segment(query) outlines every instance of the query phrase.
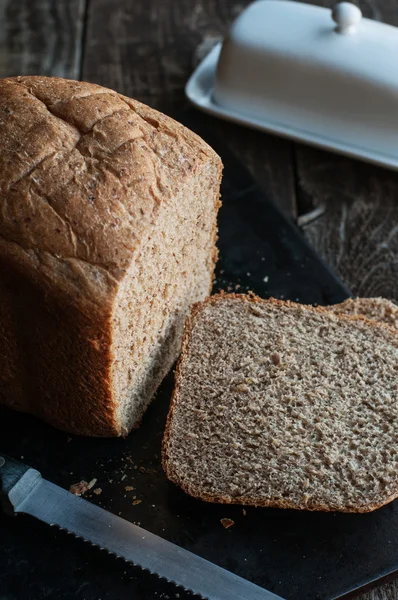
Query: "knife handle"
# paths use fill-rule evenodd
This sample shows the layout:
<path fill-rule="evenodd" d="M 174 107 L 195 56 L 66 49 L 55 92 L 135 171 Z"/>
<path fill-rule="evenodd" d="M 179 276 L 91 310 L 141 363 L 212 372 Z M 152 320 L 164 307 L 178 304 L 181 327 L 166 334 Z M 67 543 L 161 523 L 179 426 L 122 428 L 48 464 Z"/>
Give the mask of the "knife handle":
<path fill-rule="evenodd" d="M 7 512 L 14 512 L 10 498 L 10 494 L 14 487 L 21 479 L 27 471 L 29 471 L 30 467 L 0 452 L 0 506 Z"/>

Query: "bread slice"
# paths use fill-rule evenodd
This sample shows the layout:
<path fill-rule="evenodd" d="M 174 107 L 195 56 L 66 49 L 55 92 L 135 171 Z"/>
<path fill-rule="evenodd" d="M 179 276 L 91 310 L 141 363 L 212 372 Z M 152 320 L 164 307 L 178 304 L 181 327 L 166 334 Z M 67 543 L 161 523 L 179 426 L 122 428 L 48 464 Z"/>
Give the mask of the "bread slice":
<path fill-rule="evenodd" d="M 205 298 L 210 292 L 216 255 L 216 226 L 222 165 L 220 158 L 202 139 L 172 119 L 114 91 L 92 84 L 49 77 L 19 77 L 0 80 L 0 402 L 13 408 L 34 414 L 65 431 L 94 436 L 124 436 L 138 422 L 162 379 L 179 354 L 185 319 L 192 303 Z"/>
<path fill-rule="evenodd" d="M 187 324 L 163 445 L 163 465 L 168 478 L 192 495 L 207 501 L 326 511 L 365 512 L 374 510 L 398 496 L 398 338 L 395 331 L 387 326 L 356 316 L 335 315 L 323 309 L 241 295 L 216 295 L 195 307 Z"/>
<path fill-rule="evenodd" d="M 337 314 L 350 314 L 363 315 L 370 319 L 385 323 L 397 330 L 398 330 L 398 306 L 392 302 L 384 298 L 378 297 L 373 298 L 361 298 L 349 299 L 337 305 L 328 306 L 327 310 L 331 311 Z"/>

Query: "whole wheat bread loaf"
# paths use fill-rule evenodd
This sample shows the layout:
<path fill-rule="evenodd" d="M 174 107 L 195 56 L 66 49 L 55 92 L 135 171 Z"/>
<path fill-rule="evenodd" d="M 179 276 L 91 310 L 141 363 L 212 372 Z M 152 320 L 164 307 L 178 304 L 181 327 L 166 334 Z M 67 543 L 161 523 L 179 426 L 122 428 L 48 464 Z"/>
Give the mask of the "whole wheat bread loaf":
<path fill-rule="evenodd" d="M 337 305 L 328 306 L 327 309 L 337 314 L 350 314 L 363 315 L 369 319 L 383 322 L 398 330 L 398 306 L 392 302 L 384 298 L 378 297 L 373 298 L 359 298 L 349 299 Z"/>
<path fill-rule="evenodd" d="M 0 402 L 18 410 L 30 412 L 69 432 L 99 436 L 123 435 L 138 423 L 155 390 L 179 353 L 184 321 L 192 302 L 203 299 L 210 291 L 216 254 L 216 225 L 222 164 L 215 152 L 200 138 L 170 118 L 138 102 L 97 85 L 55 78 L 20 77 L 0 80 Z"/>
<path fill-rule="evenodd" d="M 192 495 L 207 501 L 300 509 L 354 512 L 369 512 L 398 496 L 398 336 L 390 327 L 357 316 L 335 315 L 323 309 L 241 295 L 217 295 L 196 306 L 187 324 L 163 445 L 163 465 L 168 478 Z"/>

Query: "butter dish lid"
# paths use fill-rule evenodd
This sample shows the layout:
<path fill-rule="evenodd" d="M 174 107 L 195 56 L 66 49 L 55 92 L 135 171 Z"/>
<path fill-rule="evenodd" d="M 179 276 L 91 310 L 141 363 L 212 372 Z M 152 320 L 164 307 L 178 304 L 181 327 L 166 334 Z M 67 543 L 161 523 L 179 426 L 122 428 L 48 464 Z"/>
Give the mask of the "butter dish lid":
<path fill-rule="evenodd" d="M 215 47 L 199 66 L 187 83 L 186 93 L 191 102 L 203 110 L 216 116 L 286 136 L 394 168 L 398 168 L 398 28 L 363 18 L 358 7 L 348 2 L 339 3 L 333 10 L 288 0 L 259 0 L 243 11 L 233 24 L 224 42 Z"/>

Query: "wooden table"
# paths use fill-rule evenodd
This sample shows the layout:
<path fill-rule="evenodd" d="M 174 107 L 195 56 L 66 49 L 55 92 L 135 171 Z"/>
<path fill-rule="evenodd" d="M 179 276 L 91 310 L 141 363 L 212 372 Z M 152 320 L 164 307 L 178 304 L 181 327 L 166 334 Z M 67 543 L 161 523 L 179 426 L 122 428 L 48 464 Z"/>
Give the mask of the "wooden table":
<path fill-rule="evenodd" d="M 225 33 L 233 18 L 248 4 L 249 0 L 0 0 L 0 77 L 27 74 L 53 75 L 96 82 L 138 99 L 165 112 L 172 111 L 185 103 L 183 89 L 187 78 L 198 61 Z M 381 295 L 398 301 L 398 174 L 282 139 L 214 120 L 214 126 L 222 131 L 228 144 L 262 184 L 267 194 L 293 218 L 298 220 L 311 243 L 356 294 L 366 296 Z M 398 26 L 398 5 L 396 0 L 360 0 L 359 4 L 365 16 Z M 362 596 L 362 600 L 398 600 L 398 583 L 391 583 Z M 332 0 L 306 0 L 314 4 L 333 5 Z"/>

